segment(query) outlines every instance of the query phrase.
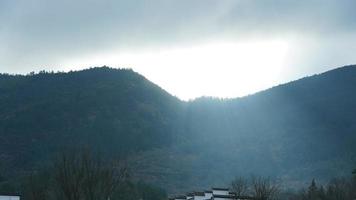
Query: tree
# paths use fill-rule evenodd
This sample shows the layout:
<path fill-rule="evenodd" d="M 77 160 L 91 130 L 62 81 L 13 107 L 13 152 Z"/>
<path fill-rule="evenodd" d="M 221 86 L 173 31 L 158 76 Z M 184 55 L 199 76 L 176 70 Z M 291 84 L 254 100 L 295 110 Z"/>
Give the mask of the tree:
<path fill-rule="evenodd" d="M 317 200 L 318 198 L 318 188 L 316 184 L 315 179 L 313 179 L 309 187 L 308 186 L 307 199 L 310 200 Z"/>
<path fill-rule="evenodd" d="M 351 194 L 352 191 L 350 182 L 348 179 L 342 178 L 336 178 L 332 180 L 331 180 L 329 184 L 328 183 L 327 195 L 330 200 L 337 200 L 352 199 Z"/>
<path fill-rule="evenodd" d="M 57 184 L 59 194 L 63 199 L 68 200 L 79 200 L 83 199 L 83 193 L 80 188 L 84 180 L 84 170 L 79 158 L 78 155 L 72 154 L 62 154 L 61 156 L 55 164 L 55 180 Z"/>
<path fill-rule="evenodd" d="M 23 194 L 25 199 L 30 200 L 46 200 L 50 198 L 50 184 L 51 178 L 47 172 L 48 171 L 43 171 L 39 172 L 33 172 L 28 176 L 25 179 L 23 185 Z"/>
<path fill-rule="evenodd" d="M 277 183 L 273 182 L 270 178 L 258 177 L 252 177 L 252 190 L 254 198 L 258 200 L 271 200 L 276 199 L 280 191 L 279 186 Z"/>
<path fill-rule="evenodd" d="M 352 173 L 353 175 L 353 177 L 351 181 L 351 190 L 352 190 L 351 194 L 353 199 L 356 199 L 356 169 L 354 169 Z"/>
<path fill-rule="evenodd" d="M 322 200 L 323 200 L 327 198 L 325 190 L 323 186 L 320 186 L 319 190 L 318 188 L 318 198 Z"/>
<path fill-rule="evenodd" d="M 107 164 L 98 159 L 93 158 L 90 152 L 86 151 L 78 154 L 63 154 L 56 163 L 55 168 L 55 179 L 59 189 L 59 196 L 66 200 L 105 200 L 110 199 L 116 188 L 127 176 L 127 172 L 126 168 L 114 163 Z"/>
<path fill-rule="evenodd" d="M 232 181 L 231 185 L 232 191 L 236 193 L 237 196 L 246 196 L 248 191 L 248 182 L 245 178 L 241 177 L 237 177 Z"/>
<path fill-rule="evenodd" d="M 112 163 L 104 165 L 102 161 L 93 159 L 90 154 L 84 154 L 82 158 L 82 163 L 84 170 L 84 177 L 83 186 L 84 195 L 86 200 L 105 200 L 109 199 L 114 192 L 117 186 L 125 179 L 127 174 L 126 168 L 120 168 L 119 170 L 115 167 L 119 165 L 117 165 Z"/>

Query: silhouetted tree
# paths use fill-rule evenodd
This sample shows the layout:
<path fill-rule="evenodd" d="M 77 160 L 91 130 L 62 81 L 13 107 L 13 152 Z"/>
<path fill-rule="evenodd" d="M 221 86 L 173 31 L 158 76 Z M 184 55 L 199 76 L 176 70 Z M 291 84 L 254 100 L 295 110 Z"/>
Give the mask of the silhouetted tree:
<path fill-rule="evenodd" d="M 280 191 L 279 186 L 278 184 L 273 181 L 269 178 L 259 177 L 252 177 L 252 192 L 255 199 L 260 200 L 271 200 L 276 199 Z"/>
<path fill-rule="evenodd" d="M 33 172 L 28 176 L 24 182 L 23 188 L 24 198 L 27 200 L 48 200 L 50 197 L 50 184 L 51 178 L 47 173 L 46 171 L 42 171 L 40 172 Z"/>
<path fill-rule="evenodd" d="M 318 195 L 319 199 L 324 200 L 328 197 L 326 197 L 326 192 L 323 186 L 319 186 L 321 187 L 318 189 Z"/>
<path fill-rule="evenodd" d="M 127 174 L 126 168 L 118 168 L 118 165 L 110 164 L 104 164 L 101 160 L 93 158 L 90 152 L 84 152 L 77 154 L 63 154 L 56 163 L 55 168 L 55 179 L 58 186 L 60 195 L 63 199 L 70 200 L 106 200 L 110 198 L 116 188 L 125 178 Z"/>
<path fill-rule="evenodd" d="M 58 160 L 55 165 L 55 178 L 59 191 L 59 195 L 63 196 L 63 199 L 68 200 L 79 200 L 83 199 L 83 194 L 80 187 L 84 181 L 84 171 L 83 167 L 80 162 L 80 158 L 74 154 L 63 154 Z"/>
<path fill-rule="evenodd" d="M 313 179 L 309 187 L 308 188 L 307 195 L 307 199 L 310 200 L 317 200 L 318 198 L 318 188 L 316 184 L 315 179 Z"/>
<path fill-rule="evenodd" d="M 247 195 L 248 189 L 248 181 L 243 177 L 237 177 L 232 181 L 231 185 L 232 191 L 236 193 L 237 196 L 243 196 Z"/>
<path fill-rule="evenodd" d="M 117 165 L 113 164 L 103 164 L 103 161 L 93 159 L 90 154 L 86 153 L 87 154 L 83 154 L 82 160 L 82 164 L 84 169 L 84 179 L 82 187 L 83 187 L 84 195 L 86 200 L 106 200 L 110 198 L 110 197 L 118 186 L 126 177 L 127 173 L 126 168 L 116 169 Z"/>

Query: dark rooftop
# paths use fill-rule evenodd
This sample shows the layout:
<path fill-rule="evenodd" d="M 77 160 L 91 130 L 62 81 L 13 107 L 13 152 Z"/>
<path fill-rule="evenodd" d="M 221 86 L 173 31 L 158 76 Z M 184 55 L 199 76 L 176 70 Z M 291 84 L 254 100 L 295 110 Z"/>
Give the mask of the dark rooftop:
<path fill-rule="evenodd" d="M 216 190 L 227 191 L 230 189 L 226 188 L 212 188 L 212 190 Z"/>
<path fill-rule="evenodd" d="M 216 198 L 214 197 L 219 198 L 234 198 L 235 200 L 235 196 L 231 195 L 213 195 L 213 198 Z"/>
<path fill-rule="evenodd" d="M 194 192 L 194 196 L 205 196 L 205 193 L 203 192 Z"/>

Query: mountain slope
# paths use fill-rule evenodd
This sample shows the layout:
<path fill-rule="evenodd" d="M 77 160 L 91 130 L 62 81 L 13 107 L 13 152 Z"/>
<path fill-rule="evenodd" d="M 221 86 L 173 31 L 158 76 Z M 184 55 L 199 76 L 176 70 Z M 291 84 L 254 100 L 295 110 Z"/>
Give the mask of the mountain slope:
<path fill-rule="evenodd" d="M 314 178 L 324 182 L 335 176 L 347 176 L 356 164 L 356 149 L 354 145 L 356 138 L 356 66 L 348 66 L 318 75 L 301 79 L 287 84 L 281 85 L 247 97 L 228 100 L 222 100 L 211 98 L 201 98 L 188 103 L 184 115 L 184 122 L 182 127 L 187 137 L 186 141 L 168 150 L 150 151 L 136 159 L 137 167 L 140 175 L 148 175 L 147 179 L 160 178 L 154 181 L 174 190 L 183 190 L 201 189 L 215 185 L 227 185 L 235 175 L 249 176 L 253 174 L 276 177 L 287 183 L 288 187 L 295 189 Z M 142 160 L 150 160 L 149 164 L 142 166 Z M 171 180 L 175 180 L 174 185 Z"/>
<path fill-rule="evenodd" d="M 15 76 L 1 75 L 0 80 L 0 148 L 2 160 L 6 165 L 17 168 L 23 166 L 31 166 L 34 161 L 46 160 L 53 152 L 57 152 L 69 147 L 82 146 L 89 146 L 100 151 L 108 152 L 116 156 L 163 146 L 170 145 L 174 136 L 171 123 L 176 117 L 180 101 L 170 95 L 138 74 L 130 70 L 117 70 L 104 67 L 69 73 L 43 73 L 27 76 Z"/>
<path fill-rule="evenodd" d="M 36 75 L 22 76 L 0 75 L 0 155 L 3 171 L 9 174 L 45 164 L 55 153 L 67 148 L 82 146 L 89 146 L 109 156 L 127 156 L 135 177 L 161 186 L 173 192 L 227 184 L 236 175 L 260 174 L 279 177 L 294 188 L 313 177 L 323 179 L 349 173 L 356 163 L 356 149 L 354 145 L 356 138 L 356 66 L 347 66 L 318 75 L 305 78 L 275 87 L 259 93 L 242 98 L 223 100 L 211 98 L 202 98 L 189 102 L 182 102 L 131 70 L 118 70 L 105 67 L 67 73 L 41 73 Z"/>

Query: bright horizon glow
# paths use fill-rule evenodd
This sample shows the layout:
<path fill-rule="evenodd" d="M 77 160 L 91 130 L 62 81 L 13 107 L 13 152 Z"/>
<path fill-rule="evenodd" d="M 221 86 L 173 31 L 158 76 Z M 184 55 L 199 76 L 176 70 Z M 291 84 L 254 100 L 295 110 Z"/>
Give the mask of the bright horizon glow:
<path fill-rule="evenodd" d="M 119 52 L 91 56 L 74 61 L 62 64 L 62 66 L 101 66 L 105 65 L 113 67 L 118 66 L 124 68 L 131 68 L 135 71 L 141 74 L 167 91 L 183 100 L 193 99 L 202 96 L 211 96 L 223 98 L 241 97 L 273 86 L 278 84 L 285 79 L 282 75 L 286 63 L 289 46 L 288 42 L 281 40 L 270 40 L 268 41 L 223 42 L 217 42 L 187 47 L 165 48 L 150 49 L 143 51 Z"/>

